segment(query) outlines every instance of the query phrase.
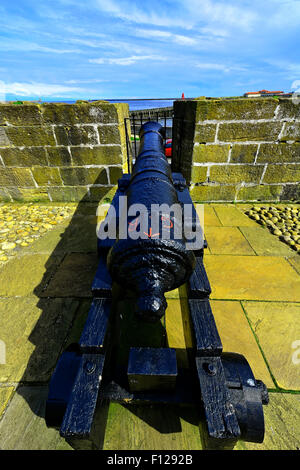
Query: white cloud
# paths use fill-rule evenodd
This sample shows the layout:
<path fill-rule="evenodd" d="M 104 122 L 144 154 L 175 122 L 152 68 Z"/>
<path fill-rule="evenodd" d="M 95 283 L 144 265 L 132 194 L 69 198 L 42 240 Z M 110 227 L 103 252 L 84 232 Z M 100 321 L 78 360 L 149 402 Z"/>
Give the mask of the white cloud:
<path fill-rule="evenodd" d="M 247 68 L 242 66 L 238 66 L 214 63 L 198 63 L 194 66 L 203 70 L 210 70 L 219 71 L 227 73 L 233 71 L 247 71 Z"/>
<path fill-rule="evenodd" d="M 113 65 L 119 65 L 126 66 L 131 65 L 137 62 L 137 61 L 152 60 L 160 60 L 158 61 L 166 60 L 164 57 L 152 55 L 147 55 L 143 56 L 133 56 L 122 58 L 107 58 L 89 59 L 89 62 L 99 64 L 107 63 Z"/>
<path fill-rule="evenodd" d="M 70 49 L 54 48 L 41 45 L 34 43 L 21 40 L 12 40 L 8 41 L 2 40 L 0 42 L 0 50 L 5 51 L 10 51 L 43 52 L 59 54 L 74 53 L 78 53 L 82 51 L 75 49 Z"/>
<path fill-rule="evenodd" d="M 83 91 L 85 91 L 80 88 L 76 87 L 72 87 L 61 85 L 42 83 L 34 82 L 28 83 L 16 82 L 10 83 L 6 83 L 0 80 L 0 95 L 13 94 L 13 95 L 24 96 L 48 97 L 55 96 L 62 96 L 68 93 Z"/>
<path fill-rule="evenodd" d="M 188 36 L 175 34 L 171 33 L 172 32 L 158 30 L 142 29 L 138 29 L 134 31 L 136 35 L 141 37 L 158 39 L 171 41 L 181 45 L 185 45 L 190 46 L 197 44 L 197 40 L 194 38 Z"/>
<path fill-rule="evenodd" d="M 110 82 L 110 80 L 98 79 L 72 79 L 64 82 L 64 83 L 69 84 L 82 84 L 97 83 Z"/>

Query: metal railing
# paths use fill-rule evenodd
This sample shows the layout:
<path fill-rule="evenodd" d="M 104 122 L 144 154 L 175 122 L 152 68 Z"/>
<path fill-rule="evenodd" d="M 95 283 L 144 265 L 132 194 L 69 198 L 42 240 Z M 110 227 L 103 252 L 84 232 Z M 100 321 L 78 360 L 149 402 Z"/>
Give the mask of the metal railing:
<path fill-rule="evenodd" d="M 155 114 L 151 113 L 151 118 L 149 119 L 149 116 L 145 115 L 144 111 L 140 113 L 137 111 L 128 118 L 125 118 L 124 120 L 126 135 L 127 164 L 128 168 L 128 173 L 131 173 L 133 164 L 138 153 L 139 132 L 142 125 L 150 120 L 158 122 L 164 127 L 164 133 L 165 139 L 172 139 L 173 117 L 173 112 L 170 118 L 170 112 L 165 112 L 162 107 L 161 111 L 156 112 Z M 130 136 L 129 133 L 129 126 L 130 128 Z"/>

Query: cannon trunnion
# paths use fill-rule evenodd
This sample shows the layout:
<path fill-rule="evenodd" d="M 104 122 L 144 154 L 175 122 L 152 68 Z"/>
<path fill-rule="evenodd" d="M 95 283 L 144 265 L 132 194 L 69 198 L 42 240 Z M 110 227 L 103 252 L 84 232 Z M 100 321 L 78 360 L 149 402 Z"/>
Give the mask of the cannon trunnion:
<path fill-rule="evenodd" d="M 246 359 L 240 354 L 224 353 L 209 302 L 210 286 L 203 263 L 203 253 L 206 246 L 201 225 L 184 179 L 180 173 L 172 173 L 163 150 L 163 129 L 157 122 L 148 122 L 142 126 L 140 133 L 140 150 L 131 175 L 125 174 L 119 181 L 117 190 L 105 219 L 97 233 L 99 265 L 92 286 L 93 301 L 79 342 L 70 346 L 61 356 L 51 379 L 46 407 L 46 425 L 58 428 L 63 437 L 87 438 L 91 432 L 96 406 L 104 399 L 123 403 L 156 404 L 182 404 L 200 407 L 204 411 L 206 443 L 207 447 L 225 447 L 239 439 L 262 443 L 264 435 L 263 405 L 269 401 L 266 386 L 255 378 Z M 122 356 L 118 355 L 120 331 L 127 320 L 116 309 L 117 299 L 129 293 L 136 319 L 135 327 L 137 337 L 141 328 L 151 328 L 156 325 L 163 329 L 162 323 L 167 305 L 165 293 L 183 285 L 187 286 L 189 318 L 193 343 L 188 349 L 189 368 L 181 368 L 175 349 L 169 348 L 164 340 L 152 347 L 132 344 Z M 112 223 L 117 229 L 112 237 L 109 229 Z M 137 213 L 131 210 L 139 205 Z"/>

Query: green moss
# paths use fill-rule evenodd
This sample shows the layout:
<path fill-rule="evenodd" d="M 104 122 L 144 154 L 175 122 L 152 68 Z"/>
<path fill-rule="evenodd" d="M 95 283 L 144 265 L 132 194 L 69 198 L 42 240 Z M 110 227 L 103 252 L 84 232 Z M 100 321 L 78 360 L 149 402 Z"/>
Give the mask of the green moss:
<path fill-rule="evenodd" d="M 194 202 L 198 202 L 221 201 L 234 201 L 235 198 L 236 188 L 235 186 L 211 185 L 203 185 L 199 186 L 194 186 L 190 191 L 191 196 Z"/>
<path fill-rule="evenodd" d="M 202 144 L 194 146 L 193 157 L 193 162 L 227 162 L 230 146 L 230 144 L 224 145 L 209 145 Z"/>
<path fill-rule="evenodd" d="M 78 145 L 82 144 L 97 145 L 98 143 L 98 138 L 97 133 L 94 127 L 86 125 L 87 126 L 55 126 L 55 133 L 58 145 L 63 145 L 67 146 L 72 145 Z"/>
<path fill-rule="evenodd" d="M 207 179 L 207 167 L 205 166 L 193 166 L 192 168 L 192 172 L 191 181 L 194 183 L 201 183 L 206 181 Z"/>
<path fill-rule="evenodd" d="M 238 190 L 236 201 L 278 201 L 281 193 L 283 189 L 282 185 L 257 185 L 249 187 L 243 187 Z"/>
<path fill-rule="evenodd" d="M 71 155 L 67 147 L 48 147 L 46 150 L 49 163 L 49 166 L 53 166 L 57 167 L 62 166 L 69 166 L 72 164 L 71 159 Z"/>
<path fill-rule="evenodd" d="M 21 149 L 13 148 L 1 149 L 1 156 L 5 165 L 8 166 L 28 167 L 35 166 L 47 166 L 46 152 L 43 147 L 36 147 L 34 148 L 27 148 Z"/>
<path fill-rule="evenodd" d="M 240 122 L 226 123 L 220 124 L 218 136 L 218 140 L 226 142 L 255 140 L 253 141 L 261 141 L 265 140 L 270 141 L 277 139 L 282 127 L 282 123 L 274 121 L 276 122 L 266 122 L 246 123 Z"/>
<path fill-rule="evenodd" d="M 86 103 L 66 104 L 48 103 L 42 106 L 43 117 L 45 122 L 55 124 L 61 123 L 68 125 L 83 123 L 118 123 L 118 108 L 113 104 L 101 102 L 99 103 Z"/>
<path fill-rule="evenodd" d="M 274 163 L 295 162 L 300 161 L 300 143 L 289 144 L 283 143 L 278 144 L 261 144 L 258 154 L 257 163 Z"/>
<path fill-rule="evenodd" d="M 213 120 L 233 120 L 266 119 L 273 118 L 277 103 L 277 102 L 271 99 L 262 99 L 252 100 L 246 99 L 238 99 L 226 100 L 222 99 L 216 100 L 202 100 L 197 102 L 197 106 L 196 121 Z"/>
<path fill-rule="evenodd" d="M 16 127 L 8 126 L 5 131 L 11 145 L 18 146 L 42 146 L 47 145 L 54 146 L 56 145 L 52 129 L 51 127 L 41 126 L 32 126 Z"/>
<path fill-rule="evenodd" d="M 210 170 L 210 182 L 224 183 L 228 184 L 235 183 L 247 182 L 252 183 L 259 182 L 263 172 L 263 166 L 239 165 L 226 165 L 222 166 L 212 166 Z"/>
<path fill-rule="evenodd" d="M 295 182 L 295 183 L 300 181 L 300 164 L 293 164 L 295 165 L 289 164 L 277 165 L 269 164 L 267 168 L 263 179 L 263 183 L 291 183 Z"/>
<path fill-rule="evenodd" d="M 122 164 L 122 155 L 120 146 L 100 146 L 92 148 L 86 147 L 71 147 L 71 151 L 74 165 L 97 165 Z"/>
<path fill-rule="evenodd" d="M 199 143 L 214 142 L 216 133 L 216 124 L 196 124 L 195 128 L 195 132 L 194 141 Z"/>
<path fill-rule="evenodd" d="M 121 140 L 120 131 L 119 127 L 116 125 L 112 125 L 114 126 L 98 126 L 98 131 L 100 139 L 100 143 L 103 144 L 121 144 Z M 125 132 L 125 129 L 123 129 L 123 132 Z"/>
<path fill-rule="evenodd" d="M 54 168 L 45 167 L 41 168 L 32 168 L 32 172 L 35 180 L 39 186 L 54 186 L 61 185 L 62 181 L 58 168 Z"/>
<path fill-rule="evenodd" d="M 230 158 L 230 162 L 235 163 L 252 163 L 254 162 L 257 151 L 258 145 L 255 144 L 245 145 L 234 144 L 232 148 L 231 156 Z"/>
<path fill-rule="evenodd" d="M 7 124 L 14 126 L 19 126 L 42 125 L 42 116 L 38 105 L 33 105 L 25 104 L 23 105 L 20 101 L 20 105 L 16 106 L 9 104 L 0 104 L 0 125 Z"/>

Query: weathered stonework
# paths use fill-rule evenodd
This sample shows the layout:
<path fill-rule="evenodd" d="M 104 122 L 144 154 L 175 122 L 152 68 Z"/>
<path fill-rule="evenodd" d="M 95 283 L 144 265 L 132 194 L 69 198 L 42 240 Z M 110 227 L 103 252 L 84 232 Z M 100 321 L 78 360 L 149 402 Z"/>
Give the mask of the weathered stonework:
<path fill-rule="evenodd" d="M 105 101 L 92 102 L 78 102 L 74 104 L 58 103 L 48 103 L 0 104 L 0 201 L 65 201 L 97 201 L 110 192 L 121 176 L 123 171 L 127 171 L 126 138 L 124 119 L 129 117 L 128 104 L 122 103 L 113 104 Z"/>
<path fill-rule="evenodd" d="M 300 105 L 291 99 L 281 98 L 267 98 L 207 99 L 201 96 L 201 99 L 174 102 L 174 114 L 172 171 L 181 171 L 189 184 L 191 193 L 195 201 L 300 201 L 300 173 L 299 169 L 300 157 Z"/>

